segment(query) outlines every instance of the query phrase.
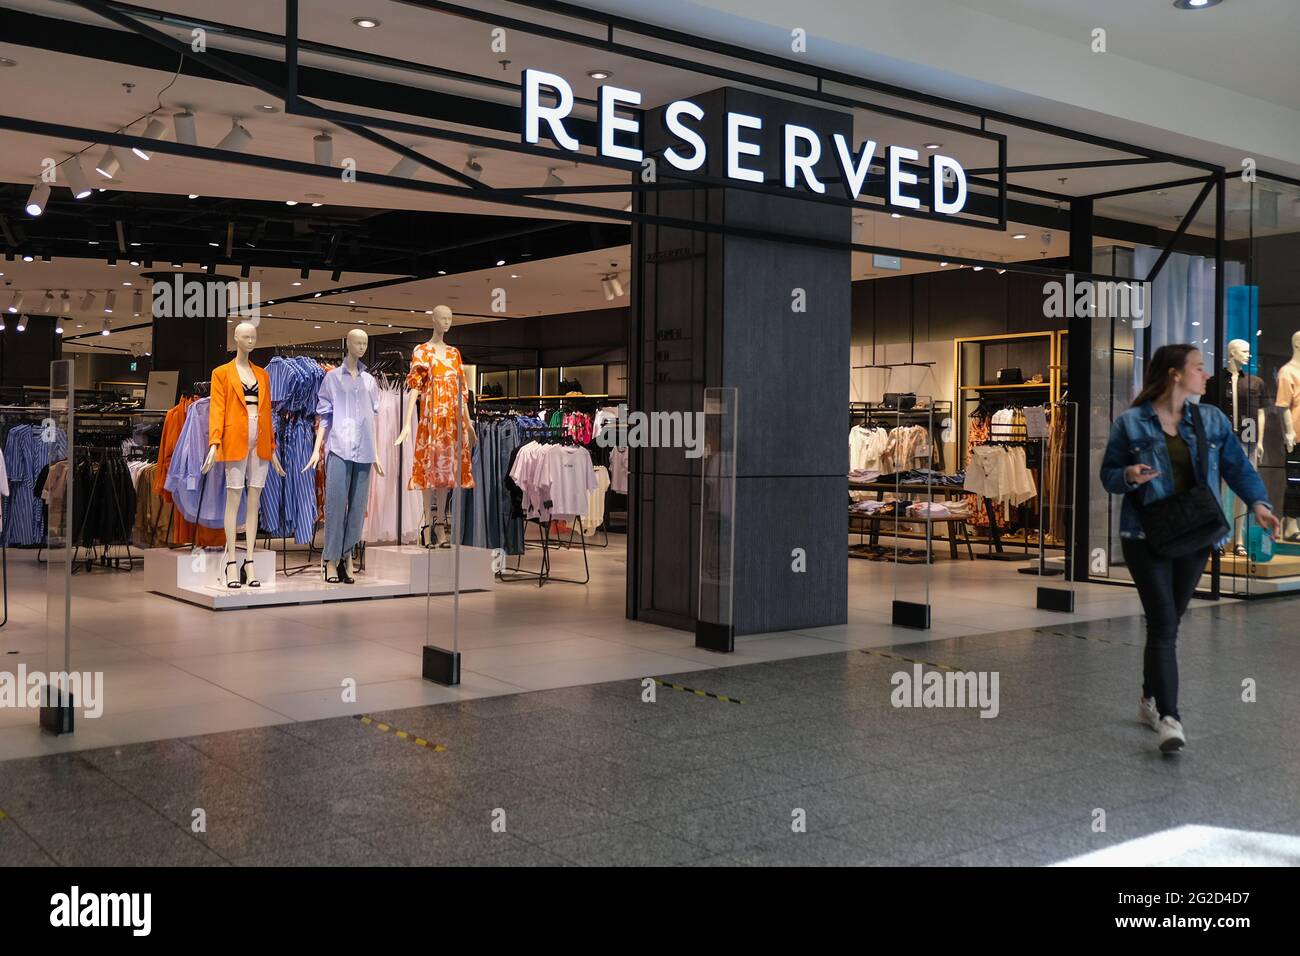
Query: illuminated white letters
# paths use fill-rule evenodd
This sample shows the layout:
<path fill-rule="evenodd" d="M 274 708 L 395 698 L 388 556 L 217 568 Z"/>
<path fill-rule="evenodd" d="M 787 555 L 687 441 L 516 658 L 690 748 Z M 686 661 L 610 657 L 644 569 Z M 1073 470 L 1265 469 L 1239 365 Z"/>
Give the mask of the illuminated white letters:
<path fill-rule="evenodd" d="M 854 200 L 858 199 L 866 180 L 876 147 L 876 141 L 869 140 L 864 143 L 856 157 L 842 134 L 835 133 L 833 139 L 844 180 L 849 187 Z"/>
<path fill-rule="evenodd" d="M 914 185 L 919 179 L 915 174 L 904 171 L 900 166 L 903 160 L 914 162 L 920 157 L 916 150 L 898 146 L 890 146 L 887 150 L 888 184 L 888 205 L 912 209 L 920 209 L 920 199 L 902 194 L 900 187 L 905 184 Z"/>
<path fill-rule="evenodd" d="M 939 154 L 932 154 L 930 164 L 930 177 L 933 191 L 932 210 L 937 213 L 946 214 L 958 214 L 964 206 L 967 198 L 967 183 L 964 170 L 956 160 Z M 957 189 L 956 198 L 950 201 L 945 200 L 945 171 L 951 172 L 953 181 Z"/>
<path fill-rule="evenodd" d="M 818 180 L 813 168 L 820 159 L 822 149 L 820 140 L 814 131 L 805 127 L 787 123 L 784 128 L 783 151 L 784 185 L 788 188 L 796 188 L 796 169 L 800 173 L 810 189 L 819 194 L 825 193 L 826 186 Z M 801 155 L 798 149 L 799 140 L 807 144 L 807 152 Z"/>
<path fill-rule="evenodd" d="M 760 118 L 738 113 L 727 113 L 727 160 L 728 170 L 727 174 L 730 178 L 759 183 L 765 181 L 762 171 L 747 168 L 740 165 L 740 155 L 760 156 L 761 152 L 760 146 L 740 140 L 740 129 L 762 130 L 762 122 Z"/>
<path fill-rule="evenodd" d="M 682 171 L 694 171 L 700 169 L 705 162 L 707 153 L 705 141 L 701 136 L 682 122 L 681 117 L 684 114 L 699 122 L 704 116 L 703 110 L 695 104 L 685 100 L 672 102 L 667 108 L 665 114 L 665 123 L 668 131 L 692 147 L 693 153 L 689 158 L 683 157 L 674 147 L 669 147 L 664 154 L 665 159 L 673 166 Z"/>
<path fill-rule="evenodd" d="M 615 132 L 621 132 L 636 135 L 641 127 L 638 121 L 619 117 L 615 114 L 618 104 L 640 106 L 642 98 L 640 93 L 610 86 L 600 86 L 598 93 L 598 119 L 599 149 L 602 155 L 615 159 L 638 163 L 642 160 L 642 151 L 638 148 L 619 145 L 615 140 Z"/>
<path fill-rule="evenodd" d="M 540 122 L 544 120 L 549 127 L 551 137 L 561 148 L 571 151 L 579 151 L 579 142 L 567 132 L 562 121 L 571 113 L 574 103 L 574 94 L 569 84 L 559 75 L 527 68 L 523 73 L 524 101 L 524 139 L 531 144 L 538 144 Z M 542 86 L 549 87 L 557 95 L 558 103 L 552 107 L 544 107 L 539 103 Z"/>

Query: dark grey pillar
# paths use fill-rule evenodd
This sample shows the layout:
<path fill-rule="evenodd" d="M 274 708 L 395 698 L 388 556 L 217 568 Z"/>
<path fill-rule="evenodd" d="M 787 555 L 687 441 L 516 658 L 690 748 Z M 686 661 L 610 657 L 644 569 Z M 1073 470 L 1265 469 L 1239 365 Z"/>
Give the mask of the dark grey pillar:
<path fill-rule="evenodd" d="M 847 620 L 847 452 L 851 274 L 850 254 L 844 251 L 646 225 L 633 229 L 635 319 L 630 348 L 630 387 L 632 410 L 700 412 L 706 386 L 739 387 L 739 424 L 734 621 L 736 634 L 841 624 Z M 633 452 L 630 509 L 629 616 L 674 627 L 693 628 L 698 597 L 700 506 L 700 466 L 675 449 Z M 650 191 L 639 198 L 645 210 L 666 216 L 847 242 L 852 234 L 850 209 L 802 200 L 799 191 L 776 197 L 737 188 Z M 788 121 L 813 128 L 825 137 L 817 176 L 837 192 L 832 133 L 852 137 L 852 119 L 845 114 L 735 89 L 720 89 L 691 99 L 706 111 L 703 134 L 710 148 L 705 172 L 726 175 L 726 111 L 763 116 L 764 128 L 743 138 L 763 144 L 762 160 L 747 159 L 746 166 L 763 169 L 769 184 L 780 183 L 782 126 Z M 670 144 L 653 114 L 645 122 L 645 153 L 658 158 Z M 792 571 L 794 549 L 806 552 L 806 571 Z M 793 311 L 795 290 L 804 290 L 805 311 Z M 660 181 L 673 169 L 659 158 Z"/>
<path fill-rule="evenodd" d="M 227 317 L 223 309 L 205 309 L 202 316 L 185 316 L 183 308 L 174 308 L 170 314 L 154 314 L 153 319 L 151 368 L 160 371 L 179 371 L 179 387 L 183 392 L 195 382 L 210 380 L 213 368 L 230 360 L 232 356 L 227 350 Z M 197 282 L 205 287 L 204 303 L 211 302 L 205 290 L 210 283 L 225 284 L 235 278 L 211 277 L 204 273 L 186 273 L 179 276 L 184 283 Z M 152 281 L 173 283 L 178 274 L 158 272 L 146 275 Z"/>

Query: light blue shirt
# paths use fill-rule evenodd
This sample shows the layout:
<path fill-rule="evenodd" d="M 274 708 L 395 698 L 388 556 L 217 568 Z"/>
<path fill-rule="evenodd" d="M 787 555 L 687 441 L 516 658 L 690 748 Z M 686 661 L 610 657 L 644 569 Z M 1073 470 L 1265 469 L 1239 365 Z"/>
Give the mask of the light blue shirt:
<path fill-rule="evenodd" d="M 316 410 L 327 430 L 325 449 L 348 461 L 362 463 L 373 463 L 376 459 L 373 436 L 374 418 L 379 409 L 379 391 L 374 377 L 365 371 L 364 365 L 358 361 L 358 373 L 354 375 L 347 371 L 346 365 L 340 365 L 326 374 L 319 388 Z"/>

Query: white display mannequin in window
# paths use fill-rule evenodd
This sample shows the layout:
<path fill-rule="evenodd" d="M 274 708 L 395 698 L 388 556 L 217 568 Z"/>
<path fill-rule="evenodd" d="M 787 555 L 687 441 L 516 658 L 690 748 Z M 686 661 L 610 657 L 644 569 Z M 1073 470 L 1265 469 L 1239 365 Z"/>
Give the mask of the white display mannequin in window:
<path fill-rule="evenodd" d="M 255 572 L 254 554 L 261 491 L 265 483 L 268 464 L 283 478 L 286 474 L 274 449 L 274 437 L 271 425 L 271 400 L 269 379 L 265 370 L 251 363 L 250 356 L 257 343 L 257 327 L 249 322 L 239 322 L 233 333 L 236 356 L 232 361 L 215 369 L 212 374 L 209 423 L 210 447 L 201 471 L 206 475 L 218 460 L 225 464 L 226 498 L 224 517 L 225 547 L 223 577 L 228 588 L 261 587 Z M 238 508 L 246 486 L 248 495 L 245 528 L 246 559 L 236 564 Z"/>
<path fill-rule="evenodd" d="M 1286 472 L 1287 488 L 1283 506 L 1285 517 L 1284 539 L 1289 542 L 1300 542 L 1300 450 L 1297 446 L 1297 428 L 1300 424 L 1300 330 L 1293 334 L 1291 342 L 1293 353 L 1291 360 L 1279 370 L 1277 398 L 1275 404 L 1279 408 L 1283 427 L 1283 442 L 1286 453 Z"/>
<path fill-rule="evenodd" d="M 425 521 L 420 528 L 422 541 L 428 528 L 432 531 L 427 540 L 427 547 L 450 547 L 449 517 L 443 509 L 450 489 L 474 487 L 470 451 L 478 442 L 469 416 L 467 402 L 468 388 L 459 351 L 445 342 L 445 336 L 455 320 L 452 310 L 444 304 L 433 309 L 431 337 L 415 348 L 407 381 L 409 392 L 404 413 L 402 430 L 394 442 L 399 446 L 409 438 L 418 403 L 420 413 L 413 455 L 413 465 L 409 488 L 424 490 Z"/>
<path fill-rule="evenodd" d="M 1228 417 L 1249 459 L 1257 468 L 1263 460 L 1267 388 L 1261 378 L 1250 373 L 1251 347 L 1248 341 L 1236 338 L 1228 343 L 1228 361 L 1222 373 L 1223 386 L 1220 390 L 1221 409 Z M 1229 516 L 1233 522 L 1236 554 L 1245 556 L 1244 534 L 1247 523 L 1247 511 L 1224 482 L 1222 500 L 1232 502 L 1233 513 Z"/>
<path fill-rule="evenodd" d="M 343 365 L 327 373 L 319 389 L 316 412 L 319 417 L 312 454 L 302 470 L 305 474 L 317 467 L 328 435 L 325 500 L 325 533 L 322 554 L 322 576 L 326 583 L 354 583 L 353 551 L 361 537 L 371 468 L 382 478 L 385 473 L 377 460 L 376 415 L 378 411 L 379 393 L 377 384 L 360 360 L 368 348 L 368 334 L 362 329 L 352 329 L 347 334 Z"/>

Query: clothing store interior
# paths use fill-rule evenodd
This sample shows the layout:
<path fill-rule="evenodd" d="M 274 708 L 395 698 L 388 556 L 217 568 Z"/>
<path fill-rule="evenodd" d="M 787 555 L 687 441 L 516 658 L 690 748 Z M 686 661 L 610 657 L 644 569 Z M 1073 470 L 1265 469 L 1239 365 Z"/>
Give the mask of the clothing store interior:
<path fill-rule="evenodd" d="M 640 60 L 633 49 L 563 40 L 574 19 L 500 1 L 552 35 L 512 31 L 508 54 L 492 50 L 483 11 L 458 15 L 381 1 L 357 19 L 335 0 L 301 3 L 297 109 L 277 95 L 288 56 L 283 8 L 235 0 L 216 12 L 194 1 L 110 19 L 77 5 L 37 0 L 6 10 L 0 72 L 30 94 L 0 126 L 0 488 L 3 498 L 2 666 L 104 671 L 106 712 L 65 735 L 40 734 L 30 712 L 0 711 L 0 757 L 251 727 L 1067 621 L 1137 613 L 1118 547 L 1118 502 L 1082 484 L 1158 344 L 1195 339 L 1218 374 L 1212 400 L 1234 418 L 1291 536 L 1272 548 L 1234 514 L 1234 541 L 1203 582 L 1228 601 L 1300 588 L 1300 293 L 1292 264 L 1300 250 L 1300 187 L 1277 179 L 1219 181 L 1172 158 L 911 102 L 902 92 L 872 94 L 873 109 L 840 103 L 855 137 L 957 156 L 971 176 L 970 194 L 993 201 L 1004 176 L 1007 215 L 994 225 L 860 203 L 851 210 L 850 329 L 837 340 L 839 376 L 789 374 L 788 404 L 809 393 L 834 412 L 845 481 L 811 485 L 846 533 L 831 560 L 849 595 L 838 623 L 737 634 L 729 654 L 698 644 L 691 619 L 704 586 L 701 504 L 718 470 L 691 464 L 690 527 L 672 553 L 646 451 L 629 442 L 619 409 L 709 411 L 705 387 L 732 387 L 738 440 L 762 444 L 767 423 L 746 418 L 746 379 L 708 380 L 703 319 L 651 317 L 672 278 L 703 267 L 717 229 L 647 237 L 677 192 L 642 189 L 627 164 L 593 161 L 598 88 L 609 81 L 641 92 L 646 112 L 677 97 L 744 83 L 733 70 Z M 584 162 L 520 139 L 520 73 L 527 66 L 562 70 L 573 86 Z M 1093 277 L 1153 276 L 1138 315 L 1076 317 L 1072 286 L 1054 301 L 1048 286 L 1071 271 Z M 225 67 L 180 49 L 200 30 Z M 1071 389 L 1071 358 L 1092 360 L 1087 390 Z M 899 602 L 927 608 L 923 628 L 900 626 Z M 1074 210 L 1088 197 L 1090 231 L 1082 241 Z M 1042 587 L 1068 595 L 1067 607 L 1043 606 Z M 746 512 L 734 507 L 725 517 L 742 539 Z M 739 549 L 710 572 L 745 568 Z M 693 48 L 690 63 L 724 61 Z"/>

